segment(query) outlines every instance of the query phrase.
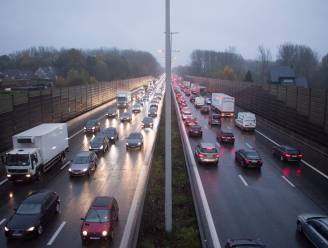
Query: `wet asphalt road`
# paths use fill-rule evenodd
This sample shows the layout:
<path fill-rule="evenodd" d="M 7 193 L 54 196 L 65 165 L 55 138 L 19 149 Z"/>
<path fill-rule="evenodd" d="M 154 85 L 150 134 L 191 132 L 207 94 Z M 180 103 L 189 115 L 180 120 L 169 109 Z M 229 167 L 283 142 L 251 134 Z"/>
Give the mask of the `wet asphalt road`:
<path fill-rule="evenodd" d="M 283 162 L 272 156 L 271 150 L 274 144 L 266 138 L 263 135 L 280 144 L 289 144 L 302 149 L 304 156 L 304 160 L 326 173 L 328 161 L 327 157 L 315 151 L 309 147 L 277 131 L 258 121 L 257 132 L 244 132 L 235 127 L 232 119 L 222 119 L 222 127 L 232 128 L 236 139 L 234 146 L 221 144 L 220 151 L 221 156 L 218 166 L 208 165 L 201 165 L 197 166 L 219 239 L 222 247 L 228 238 L 260 238 L 268 247 L 277 248 L 305 248 L 313 246 L 302 236 L 296 233 L 296 216 L 304 212 L 327 214 L 328 206 L 327 190 L 328 186 L 328 180 L 303 163 L 297 164 Z M 242 168 L 234 161 L 235 151 L 243 148 L 255 148 L 264 160 L 262 171 Z M 189 98 L 185 97 L 190 108 L 202 127 L 203 131 L 203 138 L 188 138 L 193 150 L 200 141 L 213 143 L 218 145 L 216 138 L 219 127 L 208 127 L 208 115 L 203 115 L 189 102 Z"/>
<path fill-rule="evenodd" d="M 144 162 L 150 155 L 151 149 L 154 143 L 155 135 L 155 131 L 159 121 L 159 117 L 155 118 L 154 129 L 148 129 L 142 130 L 141 126 L 141 122 L 145 114 L 147 114 L 148 104 L 146 104 L 140 114 L 133 114 L 133 118 L 131 123 L 122 123 L 117 119 L 106 119 L 104 116 L 108 108 L 116 106 L 114 102 L 89 112 L 69 122 L 69 147 L 70 151 L 67 155 L 67 161 L 73 159 L 75 154 L 82 150 L 88 150 L 89 142 L 93 135 L 86 135 L 81 131 L 85 122 L 92 118 L 99 118 L 101 123 L 101 128 L 112 126 L 117 128 L 119 135 L 119 141 L 110 147 L 109 151 L 100 157 L 96 171 L 90 178 L 84 177 L 70 178 L 67 171 L 69 166 L 64 167 L 60 165 L 51 169 L 43 178 L 41 182 L 14 184 L 7 182 L 0 186 L 0 247 L 82 247 L 80 235 L 81 217 L 84 217 L 86 212 L 95 196 L 104 195 L 113 196 L 118 200 L 119 208 L 119 222 L 115 230 L 113 242 L 91 243 L 87 247 L 119 247 L 121 239 L 136 187 L 139 178 L 139 174 L 144 166 L 149 166 Z M 49 225 L 45 227 L 44 233 L 39 237 L 33 240 L 15 241 L 7 242 L 3 230 L 5 223 L 4 219 L 8 219 L 13 212 L 13 210 L 30 192 L 43 189 L 55 191 L 60 195 L 61 205 L 61 214 L 52 221 Z M 126 138 L 132 131 L 141 131 L 144 136 L 144 148 L 140 151 L 132 151 L 126 152 Z M 54 235 L 61 225 L 62 227 L 57 237 L 53 239 Z"/>

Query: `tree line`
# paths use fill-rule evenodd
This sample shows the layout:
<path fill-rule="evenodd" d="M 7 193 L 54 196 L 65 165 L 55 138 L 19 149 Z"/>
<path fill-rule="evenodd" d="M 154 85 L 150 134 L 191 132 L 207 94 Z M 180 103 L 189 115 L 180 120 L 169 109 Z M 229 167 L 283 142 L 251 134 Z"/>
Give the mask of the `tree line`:
<path fill-rule="evenodd" d="M 277 56 L 275 60 L 272 57 L 271 51 L 261 46 L 258 47 L 258 55 L 256 59 L 252 60 L 245 59 L 232 48 L 222 52 L 218 51 L 204 50 L 194 50 L 191 55 L 191 63 L 186 66 L 180 66 L 175 68 L 176 72 L 183 75 L 187 74 L 191 75 L 242 81 L 253 81 L 262 83 L 268 81 L 270 69 L 274 66 L 279 65 L 290 66 L 298 77 L 305 77 L 309 83 L 309 86 L 315 88 L 328 88 L 328 53 L 320 59 L 319 54 L 308 46 L 289 43 L 285 43 L 279 46 Z"/>
<path fill-rule="evenodd" d="M 132 50 L 106 49 L 83 50 L 79 49 L 63 49 L 59 50 L 49 47 L 35 47 L 20 51 L 7 55 L 0 56 L 0 72 L 7 69 L 22 69 L 36 71 L 39 67 L 50 66 L 55 68 L 58 78 L 56 84 L 59 86 L 66 86 L 93 83 L 99 81 L 108 81 L 150 75 L 156 76 L 160 73 L 161 69 L 159 64 L 153 56 L 148 52 Z"/>

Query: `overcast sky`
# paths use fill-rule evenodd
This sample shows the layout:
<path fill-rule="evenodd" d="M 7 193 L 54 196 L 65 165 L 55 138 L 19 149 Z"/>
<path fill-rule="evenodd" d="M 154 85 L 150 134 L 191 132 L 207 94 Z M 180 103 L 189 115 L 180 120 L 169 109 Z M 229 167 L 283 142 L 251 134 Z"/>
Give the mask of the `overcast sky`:
<path fill-rule="evenodd" d="M 105 47 L 109 48 L 134 49 L 149 51 L 163 64 L 163 55 L 159 54 L 158 50 L 164 48 L 164 0 L 31 0 L 0 0 L 0 54 L 6 54 L 33 46 L 51 46 L 57 48 L 94 48 Z M 173 49 L 181 51 L 174 54 L 176 60 L 173 66 L 180 64 L 188 64 L 191 52 L 195 49 L 207 49 L 223 51 L 230 47 L 235 47 L 237 52 L 241 54 L 246 58 L 256 58 L 258 45 L 262 45 L 267 48 L 275 55 L 279 44 L 287 41 L 310 46 L 321 55 L 328 53 L 328 0 L 171 0 L 172 17 L 171 30 L 181 32 L 174 36 Z"/>

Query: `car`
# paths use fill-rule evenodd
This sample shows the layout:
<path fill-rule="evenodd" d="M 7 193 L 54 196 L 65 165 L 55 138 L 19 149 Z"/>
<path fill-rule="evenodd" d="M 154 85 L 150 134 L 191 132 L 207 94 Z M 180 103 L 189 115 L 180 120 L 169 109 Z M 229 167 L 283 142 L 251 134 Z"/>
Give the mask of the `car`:
<path fill-rule="evenodd" d="M 148 101 L 149 98 L 148 95 L 144 95 L 142 98 L 142 101 L 145 101 L 143 102 Z"/>
<path fill-rule="evenodd" d="M 202 129 L 200 125 L 192 125 L 188 127 L 188 136 L 191 137 L 202 137 Z"/>
<path fill-rule="evenodd" d="M 221 143 L 229 143 L 234 144 L 235 140 L 235 137 L 232 130 L 228 129 L 222 129 L 218 132 L 217 136 L 217 140 Z"/>
<path fill-rule="evenodd" d="M 242 167 L 254 167 L 260 169 L 263 165 L 263 161 L 257 152 L 253 149 L 240 149 L 235 152 L 235 161 L 239 163 L 241 166 Z"/>
<path fill-rule="evenodd" d="M 150 103 L 149 109 L 153 108 L 157 110 L 155 111 L 158 111 L 158 104 L 154 103 L 152 103 L 151 105 Z"/>
<path fill-rule="evenodd" d="M 80 151 L 71 162 L 70 166 L 68 170 L 70 176 L 81 176 L 86 175 L 90 176 L 92 172 L 96 171 L 98 158 L 95 152 L 91 151 Z"/>
<path fill-rule="evenodd" d="M 220 113 L 219 113 L 215 111 L 211 110 L 209 116 L 208 120 L 208 124 L 211 126 L 216 125 L 221 126 L 221 117 Z"/>
<path fill-rule="evenodd" d="M 142 123 L 142 128 L 153 128 L 154 122 L 152 117 L 144 117 Z"/>
<path fill-rule="evenodd" d="M 117 201 L 114 197 L 104 196 L 96 196 L 90 206 L 85 217 L 80 219 L 83 221 L 80 229 L 82 242 L 85 245 L 88 241 L 93 240 L 108 240 L 112 241 L 114 238 L 114 232 L 119 219 L 119 207 Z"/>
<path fill-rule="evenodd" d="M 327 248 L 328 246 L 328 216 L 323 215 L 319 214 L 302 214 L 297 217 L 297 230 L 300 234 L 304 234 L 307 238 L 315 247 L 322 248 Z"/>
<path fill-rule="evenodd" d="M 106 117 L 109 118 L 116 118 L 117 116 L 117 108 L 111 108 L 111 110 L 110 108 L 106 114 Z"/>
<path fill-rule="evenodd" d="M 150 108 L 148 112 L 148 117 L 152 117 L 153 118 L 157 117 L 157 109 L 155 108 Z"/>
<path fill-rule="evenodd" d="M 43 232 L 45 226 L 54 220 L 55 215 L 60 213 L 60 201 L 59 196 L 56 192 L 48 191 L 39 191 L 33 193 L 26 197 L 23 201 L 18 207 L 14 214 L 10 217 L 4 228 L 5 230 L 5 235 L 7 239 L 20 239 L 31 238 L 36 236 L 40 236 Z"/>
<path fill-rule="evenodd" d="M 185 95 L 189 97 L 191 95 L 189 90 L 186 90 L 185 93 Z"/>
<path fill-rule="evenodd" d="M 87 133 L 95 133 L 100 131 L 100 122 L 96 120 L 91 120 L 87 121 L 87 122 L 84 127 L 84 132 Z"/>
<path fill-rule="evenodd" d="M 141 105 L 139 103 L 135 103 L 132 107 L 132 112 L 135 113 L 140 113 L 141 111 Z"/>
<path fill-rule="evenodd" d="M 190 102 L 193 103 L 195 102 L 195 98 L 197 98 L 195 96 L 191 96 L 190 98 Z"/>
<path fill-rule="evenodd" d="M 186 102 L 184 101 L 182 101 L 179 105 L 180 109 L 181 109 L 188 106 Z"/>
<path fill-rule="evenodd" d="M 198 162 L 201 163 L 207 163 L 218 164 L 220 155 L 219 152 L 218 148 L 213 144 L 209 143 L 201 143 L 197 145 L 195 149 L 195 156 Z"/>
<path fill-rule="evenodd" d="M 95 151 L 96 153 L 100 153 L 104 154 L 105 152 L 109 150 L 109 140 L 107 136 L 102 134 L 99 134 L 92 139 L 91 139 L 89 147 L 89 151 Z"/>
<path fill-rule="evenodd" d="M 124 112 L 120 114 L 120 121 L 123 122 L 131 122 L 132 120 L 132 116 L 130 112 Z"/>
<path fill-rule="evenodd" d="M 212 99 L 210 98 L 206 98 L 205 102 L 207 106 L 208 105 L 211 105 L 212 103 Z"/>
<path fill-rule="evenodd" d="M 144 103 L 142 98 L 141 98 L 137 100 L 136 99 L 136 103 L 141 104 L 139 105 L 144 106 Z"/>
<path fill-rule="evenodd" d="M 292 162 L 300 162 L 303 158 L 303 156 L 301 152 L 297 149 L 290 146 L 284 145 L 280 145 L 278 146 L 274 146 L 272 150 L 273 155 L 280 158 L 281 161 Z"/>
<path fill-rule="evenodd" d="M 132 149 L 140 149 L 142 148 L 144 143 L 143 139 L 143 135 L 139 132 L 132 132 L 127 138 L 126 148 L 127 150 Z"/>
<path fill-rule="evenodd" d="M 210 110 L 210 107 L 206 105 L 204 105 L 200 110 L 201 113 L 204 114 L 209 114 Z"/>
<path fill-rule="evenodd" d="M 191 126 L 199 124 L 198 123 L 197 119 L 193 117 L 189 117 L 185 119 L 184 122 L 184 123 L 186 127 Z"/>
<path fill-rule="evenodd" d="M 259 239 L 228 239 L 225 245 L 225 248 L 264 248 L 267 246 Z"/>
<path fill-rule="evenodd" d="M 114 127 L 110 127 L 108 128 L 104 128 L 101 132 L 105 137 L 106 135 L 109 140 L 110 141 L 115 143 L 118 139 L 119 141 L 119 137 L 117 129 Z"/>

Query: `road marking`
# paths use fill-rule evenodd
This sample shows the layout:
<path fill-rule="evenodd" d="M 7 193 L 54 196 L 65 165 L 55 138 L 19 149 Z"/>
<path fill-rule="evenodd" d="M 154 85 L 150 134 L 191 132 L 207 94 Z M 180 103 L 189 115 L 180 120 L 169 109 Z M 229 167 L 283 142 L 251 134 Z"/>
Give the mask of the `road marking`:
<path fill-rule="evenodd" d="M 249 143 L 245 143 L 245 144 L 249 149 L 253 149 L 253 148 Z"/>
<path fill-rule="evenodd" d="M 53 235 L 47 244 L 47 246 L 51 246 L 53 242 L 54 242 L 56 238 L 59 234 L 61 230 L 62 230 L 66 223 L 64 220 L 59 227 Z"/>
<path fill-rule="evenodd" d="M 6 218 L 5 218 L 0 221 L 0 227 L 6 220 Z"/>
<path fill-rule="evenodd" d="M 7 178 L 5 179 L 0 182 L 0 186 L 4 184 L 9 180 Z"/>
<path fill-rule="evenodd" d="M 68 139 L 71 139 L 81 133 L 84 129 L 82 129 L 78 131 L 69 137 Z"/>
<path fill-rule="evenodd" d="M 295 188 L 295 185 L 289 180 L 284 176 L 281 177 L 290 185 Z"/>
<path fill-rule="evenodd" d="M 243 179 L 242 175 L 238 175 L 241 180 L 246 187 L 248 186 L 248 184 L 244 178 Z"/>
<path fill-rule="evenodd" d="M 68 161 L 59 169 L 61 170 L 65 168 L 70 162 Z"/>
<path fill-rule="evenodd" d="M 301 162 L 318 173 L 319 174 L 328 180 L 328 175 L 327 175 L 318 169 L 313 166 L 309 163 L 302 159 Z M 274 144 L 278 146 L 279 146 L 279 144 L 262 133 L 257 130 L 254 131 L 256 132 L 273 143 Z"/>

